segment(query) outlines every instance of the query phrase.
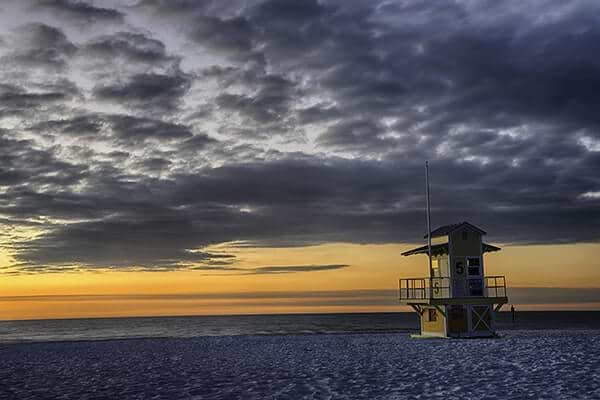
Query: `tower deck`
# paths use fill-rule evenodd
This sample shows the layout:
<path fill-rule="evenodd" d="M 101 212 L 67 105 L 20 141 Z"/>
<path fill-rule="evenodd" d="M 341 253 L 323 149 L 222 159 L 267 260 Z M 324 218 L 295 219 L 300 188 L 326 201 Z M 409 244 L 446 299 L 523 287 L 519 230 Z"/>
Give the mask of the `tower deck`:
<path fill-rule="evenodd" d="M 486 276 L 482 278 L 459 278 L 437 277 L 409 278 L 399 279 L 399 300 L 401 304 L 409 305 L 419 312 L 420 306 L 463 305 L 494 305 L 497 312 L 507 301 L 505 276 Z"/>

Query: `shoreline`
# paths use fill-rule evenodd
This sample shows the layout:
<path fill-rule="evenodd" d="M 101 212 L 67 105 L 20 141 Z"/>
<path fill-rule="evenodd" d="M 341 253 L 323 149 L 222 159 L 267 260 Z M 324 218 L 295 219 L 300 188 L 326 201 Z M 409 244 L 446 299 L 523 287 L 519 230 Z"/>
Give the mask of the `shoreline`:
<path fill-rule="evenodd" d="M 182 317 L 155 317 L 52 320 L 0 321 L 0 345 L 37 343 L 164 338 L 184 338 L 207 337 L 297 335 L 384 334 L 410 334 L 419 332 L 419 322 L 414 313 L 345 313 L 341 314 L 307 314 L 220 316 Z M 600 330 L 600 312 L 581 311 L 577 312 L 540 312 L 518 312 L 516 322 L 511 324 L 510 313 L 501 313 L 497 315 L 496 328 L 498 332 L 555 330 L 564 331 Z"/>

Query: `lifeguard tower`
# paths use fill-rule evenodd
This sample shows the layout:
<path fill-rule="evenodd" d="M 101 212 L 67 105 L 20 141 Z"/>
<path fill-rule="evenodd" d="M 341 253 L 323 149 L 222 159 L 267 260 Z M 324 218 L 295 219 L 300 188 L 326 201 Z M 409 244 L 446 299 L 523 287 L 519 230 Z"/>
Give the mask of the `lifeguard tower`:
<path fill-rule="evenodd" d="M 399 303 L 411 306 L 420 316 L 421 337 L 497 337 L 494 327 L 494 314 L 508 301 L 504 276 L 485 276 L 483 253 L 499 251 L 500 248 L 483 242 L 482 238 L 487 232 L 467 222 L 443 226 L 432 231 L 429 227 L 429 186 L 427 181 L 428 235 L 424 235 L 429 244 L 402 253 L 403 256 L 422 254 L 429 255 L 429 277 L 399 279 Z M 428 167 L 426 163 L 427 177 L 428 182 Z"/>

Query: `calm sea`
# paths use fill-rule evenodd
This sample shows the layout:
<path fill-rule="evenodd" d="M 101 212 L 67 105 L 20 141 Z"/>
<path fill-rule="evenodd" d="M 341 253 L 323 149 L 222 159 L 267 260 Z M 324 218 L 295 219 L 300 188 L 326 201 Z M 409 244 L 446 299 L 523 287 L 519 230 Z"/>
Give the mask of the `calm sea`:
<path fill-rule="evenodd" d="M 0 343 L 60 341 L 91 340 L 162 337 L 184 337 L 248 335 L 308 334 L 371 333 L 413 332 L 418 330 L 418 321 L 415 313 L 346 313 L 342 314 L 305 314 L 214 316 L 115 318 L 15 321 L 0 321 Z M 498 330 L 517 329 L 600 329 L 600 311 L 549 311 L 547 312 L 518 312 L 516 323 L 512 323 L 510 314 L 503 312 L 498 315 Z"/>

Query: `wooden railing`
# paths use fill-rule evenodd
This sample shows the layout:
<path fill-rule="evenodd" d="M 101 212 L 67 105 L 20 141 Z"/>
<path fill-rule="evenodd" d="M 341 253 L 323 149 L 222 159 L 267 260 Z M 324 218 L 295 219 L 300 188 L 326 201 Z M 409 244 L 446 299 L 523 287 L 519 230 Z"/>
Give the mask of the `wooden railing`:
<path fill-rule="evenodd" d="M 408 278 L 399 280 L 399 294 L 400 300 L 450 299 L 451 298 L 474 297 L 506 297 L 506 284 L 504 276 L 487 276 L 485 277 L 454 278 L 444 277 Z"/>

